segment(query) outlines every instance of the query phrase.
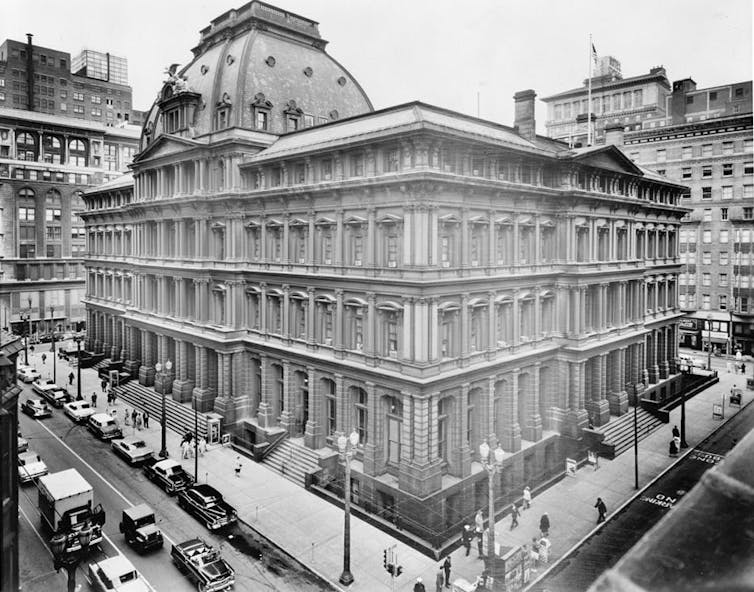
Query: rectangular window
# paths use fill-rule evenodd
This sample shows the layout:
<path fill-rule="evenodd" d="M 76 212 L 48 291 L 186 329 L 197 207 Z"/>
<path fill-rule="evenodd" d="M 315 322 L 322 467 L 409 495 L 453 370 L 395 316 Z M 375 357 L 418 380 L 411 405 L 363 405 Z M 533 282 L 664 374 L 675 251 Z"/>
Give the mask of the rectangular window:
<path fill-rule="evenodd" d="M 682 147 L 682 159 L 691 159 L 693 155 L 693 147 L 691 146 L 684 146 L 686 147 Z"/>
<path fill-rule="evenodd" d="M 703 221 L 706 222 L 711 222 L 712 218 L 712 210 L 708 208 L 707 208 L 703 210 Z"/>
<path fill-rule="evenodd" d="M 73 99 L 77 101 L 84 101 L 84 94 L 79 92 L 73 92 Z"/>
<path fill-rule="evenodd" d="M 703 144 L 702 147 L 702 155 L 703 157 L 712 156 L 713 152 L 713 146 L 710 142 L 710 144 Z"/>
<path fill-rule="evenodd" d="M 743 163 L 743 174 L 746 175 L 750 175 L 754 174 L 754 162 L 750 161 L 748 161 Z"/>
<path fill-rule="evenodd" d="M 351 170 L 352 176 L 364 176 L 364 155 L 355 155 L 351 157 Z"/>
<path fill-rule="evenodd" d="M 750 184 L 743 186 L 743 198 L 754 198 L 754 185 Z"/>
<path fill-rule="evenodd" d="M 719 262 L 721 266 L 727 266 L 729 263 L 729 253 L 726 251 L 721 251 L 719 254 Z"/>
<path fill-rule="evenodd" d="M 702 167 L 702 178 L 708 178 L 712 177 L 712 166 L 710 165 L 706 165 Z"/>
<path fill-rule="evenodd" d="M 702 274 L 702 285 L 705 286 L 710 286 L 711 284 L 711 277 L 710 273 L 706 272 Z"/>
<path fill-rule="evenodd" d="M 19 220 L 24 221 L 35 221 L 35 207 L 19 207 Z"/>
<path fill-rule="evenodd" d="M 729 231 L 726 229 L 721 229 L 720 232 L 719 238 L 719 242 L 722 244 L 727 244 L 729 241 Z"/>
<path fill-rule="evenodd" d="M 711 230 L 704 230 L 703 233 L 703 241 L 701 241 L 705 244 L 711 244 Z"/>
<path fill-rule="evenodd" d="M 399 171 L 399 149 L 394 149 L 390 150 L 386 153 L 385 164 L 385 171 L 390 172 Z"/>
<path fill-rule="evenodd" d="M 666 149 L 657 149 L 656 154 L 656 161 L 659 162 L 666 162 L 667 156 Z"/>
<path fill-rule="evenodd" d="M 101 104 L 101 97 L 96 95 L 92 95 L 91 98 L 91 102 L 94 104 Z"/>
<path fill-rule="evenodd" d="M 60 226 L 46 226 L 46 238 L 49 240 L 62 240 L 62 230 Z"/>
<path fill-rule="evenodd" d="M 719 276 L 719 285 L 722 286 L 728 286 L 728 274 L 726 273 L 720 273 Z"/>
<path fill-rule="evenodd" d="M 725 155 L 730 155 L 734 153 L 734 142 L 732 141 L 724 141 L 722 144 L 722 154 Z"/>
<path fill-rule="evenodd" d="M 720 211 L 720 219 L 723 221 L 727 221 L 728 219 L 728 208 L 721 208 Z"/>
<path fill-rule="evenodd" d="M 743 144 L 744 153 L 745 152 L 752 152 L 754 149 L 754 140 L 752 139 L 744 139 Z"/>
<path fill-rule="evenodd" d="M 321 176 L 322 180 L 332 180 L 332 167 L 333 163 L 331 159 L 324 159 L 321 163 Z"/>
<path fill-rule="evenodd" d="M 733 187 L 731 186 L 723 186 L 722 189 L 721 195 L 722 199 L 732 199 L 733 197 Z"/>
<path fill-rule="evenodd" d="M 746 220 L 750 220 L 754 219 L 754 207 L 744 207 L 743 210 L 743 218 Z"/>
<path fill-rule="evenodd" d="M 255 126 L 257 130 L 261 130 L 265 131 L 268 130 L 268 112 L 260 110 L 257 110 L 255 116 L 256 114 L 255 121 Z"/>
<path fill-rule="evenodd" d="M 704 294 L 703 297 L 703 309 L 705 310 L 709 310 L 710 308 L 710 295 Z"/>
<path fill-rule="evenodd" d="M 45 218 L 46 222 L 61 222 L 61 210 L 56 208 L 46 208 L 46 214 Z"/>
<path fill-rule="evenodd" d="M 711 263 L 711 252 L 706 250 L 703 254 L 702 258 L 703 264 L 708 265 L 712 264 Z"/>
<path fill-rule="evenodd" d="M 690 179 L 692 176 L 692 169 L 689 167 L 684 167 L 686 168 L 682 168 L 682 179 Z"/>
<path fill-rule="evenodd" d="M 731 163 L 724 163 L 722 166 L 722 176 L 732 176 L 733 174 L 733 164 Z"/>
<path fill-rule="evenodd" d="M 314 122 L 315 120 L 313 115 L 308 114 L 304 114 L 304 126 L 305 128 L 312 127 L 314 126 Z"/>
<path fill-rule="evenodd" d="M 719 295 L 719 307 L 717 307 L 721 310 L 726 310 L 727 308 L 727 295 Z"/>
<path fill-rule="evenodd" d="M 711 199 L 712 195 L 712 188 L 708 186 L 706 187 L 702 187 L 702 199 Z"/>

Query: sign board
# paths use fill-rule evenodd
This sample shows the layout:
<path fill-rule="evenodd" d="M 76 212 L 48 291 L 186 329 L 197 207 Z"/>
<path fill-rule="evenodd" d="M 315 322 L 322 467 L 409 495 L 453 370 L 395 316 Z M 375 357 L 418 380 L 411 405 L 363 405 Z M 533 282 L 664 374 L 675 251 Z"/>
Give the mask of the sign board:
<path fill-rule="evenodd" d="M 591 450 L 587 452 L 587 462 L 592 465 L 595 471 L 599 468 L 598 456 L 596 452 Z"/>
<path fill-rule="evenodd" d="M 110 370 L 109 373 L 109 378 L 110 386 L 113 388 L 119 386 L 119 371 L 117 370 Z"/>
<path fill-rule="evenodd" d="M 226 447 L 231 445 L 231 435 L 227 433 L 224 434 L 222 434 L 221 439 L 222 446 Z"/>
<path fill-rule="evenodd" d="M 577 462 L 575 459 L 567 458 L 565 460 L 565 472 L 566 476 L 575 476 L 577 468 Z"/>
<path fill-rule="evenodd" d="M 724 417 L 723 406 L 722 404 L 713 403 L 712 410 L 712 415 L 713 419 L 723 419 Z"/>

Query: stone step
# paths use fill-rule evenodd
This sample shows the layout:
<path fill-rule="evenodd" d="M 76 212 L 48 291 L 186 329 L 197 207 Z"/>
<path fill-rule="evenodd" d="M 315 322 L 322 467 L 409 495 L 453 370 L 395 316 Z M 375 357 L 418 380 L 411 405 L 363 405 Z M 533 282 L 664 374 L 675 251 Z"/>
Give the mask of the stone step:
<path fill-rule="evenodd" d="M 116 396 L 136 408 L 142 410 L 147 410 L 153 423 L 159 424 L 162 413 L 162 395 L 156 392 L 153 388 L 144 386 L 134 381 L 132 381 L 115 389 Z M 166 426 L 180 434 L 184 434 L 188 431 L 193 432 L 195 420 L 193 408 L 188 404 L 179 403 L 167 394 L 166 399 Z M 199 412 L 198 417 L 198 430 L 199 436 L 207 437 L 207 418 L 205 413 Z"/>
<path fill-rule="evenodd" d="M 281 442 L 270 454 L 265 457 L 264 464 L 276 472 L 303 487 L 305 484 L 306 474 L 319 469 L 318 456 L 315 452 L 296 442 L 286 439 Z"/>

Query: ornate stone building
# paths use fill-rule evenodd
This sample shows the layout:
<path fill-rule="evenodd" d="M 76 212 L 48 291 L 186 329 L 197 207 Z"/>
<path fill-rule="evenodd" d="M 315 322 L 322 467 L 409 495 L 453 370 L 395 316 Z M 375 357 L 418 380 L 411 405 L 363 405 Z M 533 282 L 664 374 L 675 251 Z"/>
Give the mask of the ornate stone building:
<path fill-rule="evenodd" d="M 338 435 L 356 430 L 361 436 L 351 491 L 360 506 L 400 525 L 434 544 L 448 536 L 486 496 L 487 482 L 476 451 L 483 440 L 502 445 L 506 456 L 498 490 L 502 499 L 561 472 L 565 454 L 582 454 L 581 433 L 590 419 L 597 427 L 626 412 L 636 393 L 660 397 L 676 389 L 678 222 L 686 211 L 677 205 L 683 188 L 636 166 L 615 146 L 569 150 L 566 144 L 535 135 L 534 91 L 516 93 L 516 127 L 508 127 L 417 102 L 375 111 L 354 79 L 326 53 L 315 23 L 257 1 L 216 18 L 204 31 L 193 62 L 170 77 L 149 114 L 131 176 L 86 192 L 88 347 L 123 360 L 143 385 L 154 384 L 156 362 L 174 361 L 168 385 L 174 398 L 223 415 L 223 428 L 247 443 L 259 443 L 284 430 L 298 446 L 327 452 Z"/>

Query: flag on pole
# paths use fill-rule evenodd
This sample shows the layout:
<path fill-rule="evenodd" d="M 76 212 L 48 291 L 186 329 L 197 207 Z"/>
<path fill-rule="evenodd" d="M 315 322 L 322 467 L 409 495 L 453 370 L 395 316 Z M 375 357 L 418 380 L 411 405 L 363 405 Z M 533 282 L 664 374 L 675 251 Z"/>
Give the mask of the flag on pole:
<path fill-rule="evenodd" d="M 592 54 L 592 58 L 596 67 L 598 64 L 598 56 L 597 51 L 594 44 L 592 42 L 591 46 Z"/>

